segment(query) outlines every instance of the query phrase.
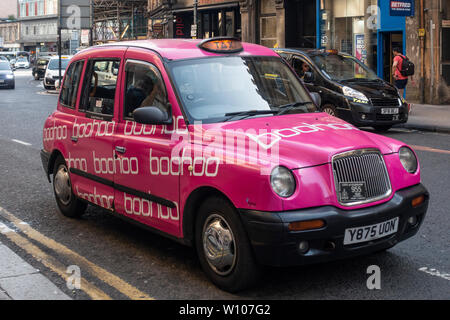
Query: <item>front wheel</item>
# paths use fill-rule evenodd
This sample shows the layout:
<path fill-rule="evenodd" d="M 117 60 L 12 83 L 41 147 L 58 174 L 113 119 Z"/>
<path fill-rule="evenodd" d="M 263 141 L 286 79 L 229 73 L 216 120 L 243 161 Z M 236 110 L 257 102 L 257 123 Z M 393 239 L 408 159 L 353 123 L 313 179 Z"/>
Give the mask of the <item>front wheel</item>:
<path fill-rule="evenodd" d="M 197 253 L 202 267 L 207 276 L 215 285 L 224 290 L 230 292 L 235 292 L 246 289 L 254 284 L 260 276 L 260 269 L 255 260 L 251 246 L 243 226 L 234 207 L 226 200 L 220 197 L 211 197 L 204 202 L 201 206 L 196 221 L 195 237 Z"/>
<path fill-rule="evenodd" d="M 71 182 L 68 168 L 63 158 L 60 155 L 56 160 L 54 166 L 55 170 L 53 174 L 53 187 L 56 201 L 59 209 L 61 213 L 65 216 L 72 218 L 77 218 L 81 216 L 85 211 L 87 207 L 87 204 L 79 200 L 75 195 L 72 190 L 72 186 Z"/>
<path fill-rule="evenodd" d="M 326 104 L 322 106 L 322 111 L 332 116 L 337 116 L 337 114 L 336 107 L 334 105 L 330 104 Z"/>

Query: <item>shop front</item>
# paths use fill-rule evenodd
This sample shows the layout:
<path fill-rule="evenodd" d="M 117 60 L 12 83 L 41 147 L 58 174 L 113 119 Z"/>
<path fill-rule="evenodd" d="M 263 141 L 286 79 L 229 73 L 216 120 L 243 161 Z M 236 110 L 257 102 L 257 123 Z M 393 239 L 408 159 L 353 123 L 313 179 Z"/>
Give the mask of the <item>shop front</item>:
<path fill-rule="evenodd" d="M 398 47 L 404 52 L 406 45 L 406 16 L 414 16 L 414 0 L 408 0 L 394 1 L 388 0 L 317 0 L 318 6 L 317 33 L 321 35 L 317 39 L 317 48 L 336 49 L 353 55 L 377 72 L 378 76 L 392 83 L 392 74 L 391 69 L 393 58 L 392 48 Z"/>
<path fill-rule="evenodd" d="M 221 36 L 228 36 L 241 38 L 241 22 L 238 1 L 225 1 L 199 0 L 197 9 L 198 23 L 198 33 L 197 38 L 207 38 Z M 180 0 L 173 8 L 174 23 L 173 30 L 173 38 L 196 38 L 194 30 L 194 12 L 193 1 Z"/>

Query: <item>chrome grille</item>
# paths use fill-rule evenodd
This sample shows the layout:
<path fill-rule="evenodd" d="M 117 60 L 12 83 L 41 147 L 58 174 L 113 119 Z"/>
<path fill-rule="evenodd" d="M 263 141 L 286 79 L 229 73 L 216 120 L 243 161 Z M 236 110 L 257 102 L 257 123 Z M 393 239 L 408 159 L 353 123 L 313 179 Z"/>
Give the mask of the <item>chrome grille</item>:
<path fill-rule="evenodd" d="M 360 149 L 335 155 L 332 160 L 332 165 L 336 190 L 339 203 L 346 206 L 361 204 L 380 200 L 390 195 L 392 191 L 388 173 L 381 153 L 376 149 Z M 366 196 L 364 200 L 342 200 L 341 187 L 342 183 L 364 183 Z"/>

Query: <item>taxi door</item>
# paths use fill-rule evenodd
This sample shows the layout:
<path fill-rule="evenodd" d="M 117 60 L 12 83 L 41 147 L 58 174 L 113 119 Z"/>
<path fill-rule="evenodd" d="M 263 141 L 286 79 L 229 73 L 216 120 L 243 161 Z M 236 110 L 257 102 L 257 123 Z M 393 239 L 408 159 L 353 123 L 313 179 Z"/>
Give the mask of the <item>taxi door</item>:
<path fill-rule="evenodd" d="M 115 129 L 117 123 L 120 92 L 119 94 L 120 75 L 119 70 L 122 65 L 125 48 L 108 50 L 107 57 L 102 56 L 105 52 L 94 53 L 87 59 L 83 84 L 80 95 L 80 101 L 78 111 L 78 115 L 75 120 L 70 134 L 72 146 L 69 151 L 68 161 L 70 168 L 73 191 L 77 197 L 109 210 L 114 211 L 114 172 L 118 169 L 114 159 L 113 144 Z M 108 82 L 98 76 L 100 72 L 105 73 L 109 69 Z"/>
<path fill-rule="evenodd" d="M 134 48 L 129 48 L 125 56 L 124 69 L 122 79 L 121 107 L 114 145 L 117 168 L 114 179 L 115 183 L 115 208 L 118 213 L 152 227 L 177 237 L 181 236 L 180 227 L 179 197 L 180 165 L 180 145 L 184 139 L 179 139 L 187 130 L 162 62 L 158 56 L 149 50 Z M 154 106 L 172 115 L 173 121 L 171 125 L 145 125 L 137 123 L 133 120 L 132 113 L 136 108 Z"/>

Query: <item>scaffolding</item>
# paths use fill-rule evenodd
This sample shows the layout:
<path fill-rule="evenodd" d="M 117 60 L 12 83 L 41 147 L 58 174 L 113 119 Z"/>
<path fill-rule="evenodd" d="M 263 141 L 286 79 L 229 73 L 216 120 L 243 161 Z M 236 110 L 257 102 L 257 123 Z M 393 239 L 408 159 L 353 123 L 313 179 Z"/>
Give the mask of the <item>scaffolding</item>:
<path fill-rule="evenodd" d="M 95 44 L 118 41 L 142 39 L 147 37 L 148 23 L 148 14 L 147 12 L 148 0 L 93 0 L 93 39 Z"/>

